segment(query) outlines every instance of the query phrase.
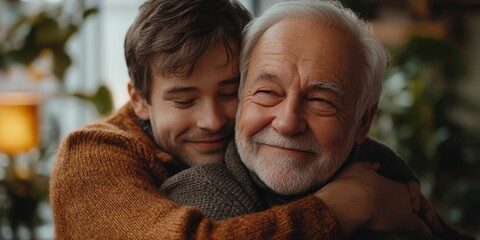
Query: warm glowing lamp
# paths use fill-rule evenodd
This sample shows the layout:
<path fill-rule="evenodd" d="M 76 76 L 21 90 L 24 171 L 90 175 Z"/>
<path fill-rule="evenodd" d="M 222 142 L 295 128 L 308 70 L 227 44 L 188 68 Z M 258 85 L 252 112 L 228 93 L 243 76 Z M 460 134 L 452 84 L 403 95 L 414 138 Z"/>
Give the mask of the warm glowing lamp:
<path fill-rule="evenodd" d="M 0 152 L 13 156 L 23 152 L 26 152 L 38 146 L 39 141 L 39 115 L 40 96 L 31 93 L 13 92 L 9 92 L 7 93 L 0 93 Z"/>

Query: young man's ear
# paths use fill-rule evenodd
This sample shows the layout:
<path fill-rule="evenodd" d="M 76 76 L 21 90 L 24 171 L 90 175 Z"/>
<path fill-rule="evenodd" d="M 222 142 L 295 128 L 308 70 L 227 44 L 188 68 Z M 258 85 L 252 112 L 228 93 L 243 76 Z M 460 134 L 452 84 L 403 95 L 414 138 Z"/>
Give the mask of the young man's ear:
<path fill-rule="evenodd" d="M 358 145 L 362 143 L 365 139 L 366 138 L 370 128 L 373 119 L 377 109 L 378 103 L 371 107 L 372 108 L 367 109 L 361 117 L 359 121 L 360 121 L 359 125 L 356 131 L 355 140 L 355 144 Z"/>
<path fill-rule="evenodd" d="M 144 120 L 149 120 L 149 116 L 148 105 L 147 100 L 142 97 L 134 87 L 132 82 L 128 82 L 128 90 L 130 97 L 130 103 L 132 106 L 136 115 L 141 119 Z"/>

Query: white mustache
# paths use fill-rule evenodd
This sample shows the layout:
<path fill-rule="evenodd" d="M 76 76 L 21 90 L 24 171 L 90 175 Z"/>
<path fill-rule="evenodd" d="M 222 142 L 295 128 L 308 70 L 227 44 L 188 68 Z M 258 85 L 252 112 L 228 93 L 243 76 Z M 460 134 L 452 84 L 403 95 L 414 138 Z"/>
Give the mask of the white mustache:
<path fill-rule="evenodd" d="M 280 134 L 271 127 L 266 127 L 253 136 L 252 141 L 254 143 L 270 145 L 287 149 L 291 149 L 299 151 L 310 152 L 320 154 L 321 152 L 321 147 L 317 142 L 314 136 L 309 132 L 291 137 L 287 137 Z"/>

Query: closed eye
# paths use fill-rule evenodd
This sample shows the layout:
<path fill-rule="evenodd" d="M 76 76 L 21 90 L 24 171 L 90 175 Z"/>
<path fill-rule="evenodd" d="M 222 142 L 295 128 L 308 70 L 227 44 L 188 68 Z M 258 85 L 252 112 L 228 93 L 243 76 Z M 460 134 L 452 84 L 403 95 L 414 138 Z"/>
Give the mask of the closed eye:
<path fill-rule="evenodd" d="M 190 98 L 192 99 L 176 99 L 171 101 L 174 103 L 176 107 L 183 108 L 189 107 L 189 106 L 193 105 L 196 99 L 194 98 Z"/>
<path fill-rule="evenodd" d="M 280 102 L 281 102 L 282 98 L 277 92 L 270 90 L 259 90 L 254 93 L 255 98 L 255 102 L 263 106 L 273 106 Z"/>
<path fill-rule="evenodd" d="M 319 102 L 332 104 L 327 100 L 322 98 L 321 98 L 310 98 L 306 100 L 311 101 Z"/>
<path fill-rule="evenodd" d="M 339 110 L 338 109 L 332 102 L 324 98 L 320 98 L 316 97 L 317 98 L 308 98 L 306 99 L 308 103 L 309 108 L 319 115 L 330 115 L 335 113 Z"/>
<path fill-rule="evenodd" d="M 273 91 L 267 90 L 259 90 L 255 93 L 257 94 L 261 94 L 272 95 L 276 95 L 274 96 L 278 95 Z"/>
<path fill-rule="evenodd" d="M 238 96 L 238 92 L 236 91 L 229 93 L 223 93 L 219 95 L 222 98 L 226 99 L 230 99 L 237 98 Z"/>

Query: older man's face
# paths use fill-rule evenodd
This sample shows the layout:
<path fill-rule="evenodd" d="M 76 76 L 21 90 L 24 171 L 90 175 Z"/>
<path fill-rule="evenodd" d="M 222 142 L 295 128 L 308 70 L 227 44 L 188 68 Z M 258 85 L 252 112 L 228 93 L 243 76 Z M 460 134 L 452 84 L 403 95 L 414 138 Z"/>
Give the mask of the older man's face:
<path fill-rule="evenodd" d="M 240 155 L 246 166 L 255 173 L 265 184 L 280 194 L 292 194 L 301 193 L 324 183 L 335 173 L 346 159 L 354 143 L 363 141 L 368 127 L 355 119 L 355 102 L 358 97 L 359 77 L 354 75 L 354 69 L 358 64 L 359 58 L 358 44 L 351 39 L 350 35 L 335 28 L 326 28 L 305 19 L 288 19 L 280 22 L 269 29 L 260 40 L 253 52 L 244 88 L 240 98 L 240 106 L 237 118 L 236 139 Z"/>

